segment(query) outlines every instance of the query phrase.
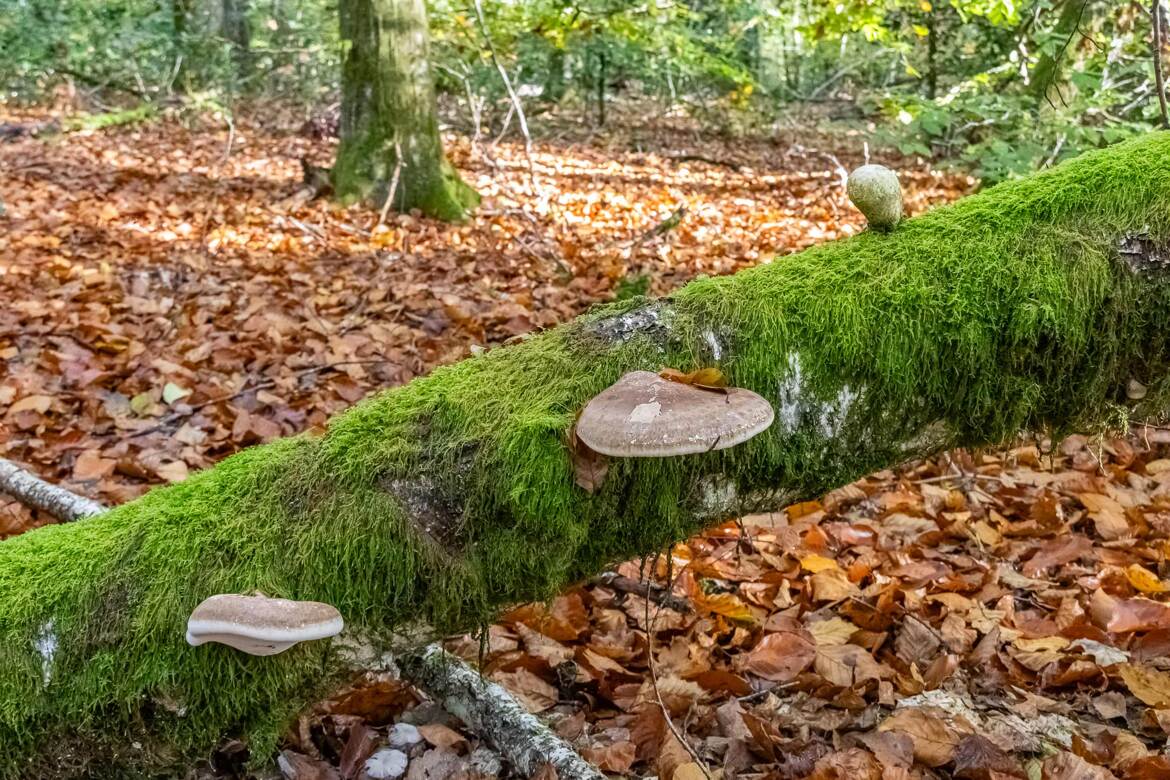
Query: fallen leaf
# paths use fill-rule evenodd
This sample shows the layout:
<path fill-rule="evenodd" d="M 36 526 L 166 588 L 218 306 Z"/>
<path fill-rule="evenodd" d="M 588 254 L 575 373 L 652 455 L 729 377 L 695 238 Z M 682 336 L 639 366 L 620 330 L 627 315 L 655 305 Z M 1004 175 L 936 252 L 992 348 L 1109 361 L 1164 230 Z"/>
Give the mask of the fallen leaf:
<path fill-rule="evenodd" d="M 1076 496 L 1086 508 L 1095 525 L 1096 530 L 1099 536 L 1106 541 L 1115 540 L 1129 535 L 1130 531 L 1124 508 L 1112 498 L 1101 494 L 1091 493 L 1081 493 Z"/>
<path fill-rule="evenodd" d="M 964 780 L 990 780 L 1007 777 L 1027 777 L 1019 762 L 984 736 L 977 734 L 967 734 L 960 739 L 954 751 L 954 777 Z"/>
<path fill-rule="evenodd" d="M 814 574 L 822 571 L 835 570 L 840 568 L 836 560 L 816 554 L 811 554 L 800 559 L 801 568 Z"/>
<path fill-rule="evenodd" d="M 857 596 L 860 592 L 856 585 L 849 580 L 845 572 L 839 568 L 823 570 L 811 576 L 808 580 L 814 600 L 818 602 L 833 602 Z"/>
<path fill-rule="evenodd" d="M 1093 765 L 1081 758 L 1068 751 L 1061 751 L 1044 760 L 1041 769 L 1041 780 L 1115 780 L 1116 776 L 1111 772 L 1103 767 Z"/>
<path fill-rule="evenodd" d="M 906 707 L 897 710 L 878 726 L 879 731 L 901 733 L 907 735 L 913 742 L 915 760 L 931 767 L 939 767 L 953 760 L 962 735 L 931 709 Z"/>
<path fill-rule="evenodd" d="M 886 669 L 875 660 L 868 651 L 855 645 L 847 644 L 824 648 L 817 648 L 814 663 L 815 671 L 831 684 L 842 687 L 850 687 L 869 680 L 879 680 L 889 675 Z"/>
<path fill-rule="evenodd" d="M 763 679 L 779 682 L 789 682 L 811 665 L 816 657 L 817 650 L 811 635 L 805 631 L 785 631 L 766 634 L 763 638 L 744 658 L 741 669 Z"/>
<path fill-rule="evenodd" d="M 1139 564 L 1135 563 L 1126 568 L 1126 576 L 1131 585 L 1140 592 L 1150 594 L 1163 593 L 1170 589 L 1155 574 Z"/>
<path fill-rule="evenodd" d="M 1145 704 L 1157 708 L 1165 708 L 1170 707 L 1170 672 L 1161 671 L 1147 666 L 1125 663 L 1118 666 L 1118 672 L 1132 694 Z"/>
<path fill-rule="evenodd" d="M 1170 628 L 1170 605 L 1140 597 L 1121 599 L 1111 596 L 1098 588 L 1093 594 L 1090 601 L 1090 614 L 1094 623 L 1108 632 L 1117 634 L 1166 628 Z"/>
<path fill-rule="evenodd" d="M 456 731 L 440 723 L 431 723 L 417 726 L 418 731 L 427 742 L 436 747 L 441 747 L 451 749 L 457 752 L 459 748 L 466 747 L 468 739 Z"/>
<path fill-rule="evenodd" d="M 1033 556 L 1022 566 L 1022 571 L 1025 576 L 1032 578 L 1038 577 L 1050 568 L 1066 564 L 1091 555 L 1092 551 L 1092 543 L 1087 537 L 1077 534 L 1070 534 L 1048 541 L 1041 545 Z"/>

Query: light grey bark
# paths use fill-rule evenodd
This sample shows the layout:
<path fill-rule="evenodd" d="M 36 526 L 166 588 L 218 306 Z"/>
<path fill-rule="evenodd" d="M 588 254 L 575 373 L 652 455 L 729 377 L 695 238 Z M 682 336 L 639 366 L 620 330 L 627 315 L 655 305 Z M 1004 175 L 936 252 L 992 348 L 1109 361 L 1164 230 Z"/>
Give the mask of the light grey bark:
<path fill-rule="evenodd" d="M 488 680 L 436 645 L 432 645 L 400 661 L 404 676 L 438 699 L 444 707 L 478 733 L 489 735 L 494 747 L 504 755 L 521 774 L 531 777 L 546 764 L 551 764 L 560 780 L 604 780 L 604 775 L 580 756 L 535 716 L 528 712 L 502 687 Z"/>
<path fill-rule="evenodd" d="M 46 482 L 9 460 L 0 459 L 0 493 L 8 494 L 24 505 L 43 511 L 60 521 L 71 521 L 98 514 L 104 511 L 104 507 L 89 499 Z"/>

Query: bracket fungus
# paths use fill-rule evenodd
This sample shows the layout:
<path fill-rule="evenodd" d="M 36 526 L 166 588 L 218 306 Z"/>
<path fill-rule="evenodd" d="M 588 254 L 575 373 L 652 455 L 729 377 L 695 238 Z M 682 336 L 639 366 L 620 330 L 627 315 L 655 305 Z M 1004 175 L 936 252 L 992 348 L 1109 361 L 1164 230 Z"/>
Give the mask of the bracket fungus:
<path fill-rule="evenodd" d="M 885 166 L 874 164 L 868 164 L 855 169 L 848 177 L 846 187 L 850 200 L 863 214 L 871 227 L 877 230 L 886 231 L 893 229 L 902 219 L 904 206 L 902 189 L 896 173 Z"/>
<path fill-rule="evenodd" d="M 223 643 L 248 654 L 259 656 L 275 655 L 301 642 L 331 637 L 340 633 L 344 625 L 342 616 L 333 606 L 319 602 L 290 600 L 257 595 L 219 594 L 207 598 L 196 607 L 188 620 L 186 639 L 193 647 L 210 642 Z"/>
<path fill-rule="evenodd" d="M 614 384 L 589 401 L 581 413 L 576 426 L 576 437 L 595 452 L 618 457 L 666 457 L 700 453 L 732 447 L 749 439 L 768 428 L 774 419 L 773 409 L 767 400 L 753 392 L 740 388 L 707 389 L 667 379 L 649 371 L 634 371 L 624 375 Z"/>

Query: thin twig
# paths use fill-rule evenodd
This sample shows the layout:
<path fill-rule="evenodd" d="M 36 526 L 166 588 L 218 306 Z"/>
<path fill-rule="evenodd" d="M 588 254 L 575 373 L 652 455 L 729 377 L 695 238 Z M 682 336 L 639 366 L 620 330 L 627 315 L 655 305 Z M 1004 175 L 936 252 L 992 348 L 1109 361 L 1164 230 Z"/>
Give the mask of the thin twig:
<path fill-rule="evenodd" d="M 472 136 L 470 142 L 470 151 L 472 158 L 476 156 L 482 133 L 482 114 L 469 79 L 465 73 L 461 73 L 441 64 L 436 66 L 445 71 L 462 83 L 465 91 L 473 127 Z"/>
<path fill-rule="evenodd" d="M 647 660 L 652 689 L 666 725 L 676 739 L 691 756 L 707 780 L 712 780 L 708 769 L 697 753 L 673 723 L 668 709 L 662 699 L 658 684 L 654 662 L 653 643 L 654 632 L 650 614 L 651 592 L 651 573 L 647 573 L 645 597 L 645 617 L 647 640 Z M 655 555 L 655 565 L 658 559 Z"/>
<path fill-rule="evenodd" d="M 1162 49 L 1161 0 L 1152 0 L 1151 10 L 1153 37 L 1153 65 L 1159 104 L 1161 125 L 1162 129 L 1170 129 L 1170 116 L 1168 116 L 1162 67 Z"/>
<path fill-rule="evenodd" d="M 384 224 L 389 210 L 395 197 L 402 166 L 402 159 L 401 148 L 399 142 L 395 140 L 396 164 L 392 176 L 387 197 L 381 209 L 378 220 L 371 230 L 371 234 L 378 227 Z"/>
<path fill-rule="evenodd" d="M 516 113 L 525 145 L 525 154 L 528 166 L 530 179 L 535 185 L 535 170 L 532 158 L 532 143 L 525 114 L 519 98 L 512 86 L 511 81 L 497 54 L 484 13 L 481 0 L 474 0 L 474 5 L 478 21 L 492 60 L 502 80 Z"/>
<path fill-rule="evenodd" d="M 251 392 L 270 388 L 276 385 L 277 379 L 269 379 L 247 386 L 233 393 L 217 397 L 192 405 L 180 412 L 173 413 L 165 417 L 157 424 L 152 427 L 133 432 L 123 438 L 132 439 L 160 431 L 167 428 L 180 420 L 187 418 L 207 407 L 234 400 Z M 390 363 L 395 361 L 383 358 L 374 359 L 341 361 L 334 363 L 313 367 L 294 373 L 290 378 L 297 378 L 311 374 L 327 371 L 350 365 L 365 365 Z"/>

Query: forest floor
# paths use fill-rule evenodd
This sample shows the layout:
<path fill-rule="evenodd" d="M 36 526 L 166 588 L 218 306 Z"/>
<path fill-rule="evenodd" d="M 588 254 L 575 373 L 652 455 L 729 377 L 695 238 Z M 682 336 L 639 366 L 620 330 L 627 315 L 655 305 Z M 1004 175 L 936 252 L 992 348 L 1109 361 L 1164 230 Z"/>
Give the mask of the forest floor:
<path fill-rule="evenodd" d="M 450 137 L 451 158 L 485 197 L 482 208 L 463 226 L 376 211 L 308 199 L 298 159 L 327 164 L 333 143 L 308 137 L 287 121 L 170 118 L 129 127 L 0 141 L 0 422 L 0 454 L 99 502 L 120 503 L 253 444 L 312 428 L 365 395 L 497 343 L 558 323 L 645 281 L 660 294 L 699 274 L 724 274 L 860 230 L 862 220 L 845 199 L 839 169 L 862 161 L 861 137 L 783 133 L 774 138 L 725 140 L 678 127 L 559 130 L 538 136 L 529 162 L 520 143 Z M 520 606 L 491 629 L 485 669 L 607 772 L 672 780 L 737 777 L 1167 777 L 1170 761 L 1158 754 L 1170 732 L 1169 603 L 1170 463 L 1166 431 L 1148 428 L 1127 437 L 1028 444 L 997 452 L 955 454 L 868 477 L 816 501 L 721 526 L 673 548 L 670 560 L 624 563 L 614 571 L 635 580 L 648 573 L 678 596 L 665 605 L 601 583 L 586 584 L 545 605 Z M 420 725 L 409 780 L 485 776 L 479 736 L 390 680 L 370 680 L 305 714 L 282 763 L 298 779 L 357 778 L 396 720 Z M 896 161 L 913 213 L 947 202 L 973 188 L 973 180 L 908 161 Z M 0 497 L 0 535 L 13 535 L 47 521 Z M 48 116 L 10 111 L 0 122 L 32 126 Z M 478 642 L 456 637 L 450 647 L 476 661 Z M 677 227 L 655 230 L 682 208 Z"/>

